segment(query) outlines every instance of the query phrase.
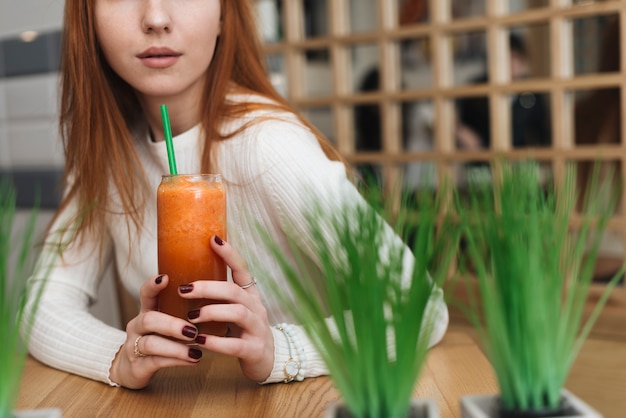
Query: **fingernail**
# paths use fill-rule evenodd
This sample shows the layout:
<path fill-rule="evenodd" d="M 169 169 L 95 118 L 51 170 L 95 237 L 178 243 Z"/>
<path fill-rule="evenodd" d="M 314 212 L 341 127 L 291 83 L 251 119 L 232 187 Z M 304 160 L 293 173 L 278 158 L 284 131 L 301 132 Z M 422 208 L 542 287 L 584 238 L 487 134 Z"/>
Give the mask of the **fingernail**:
<path fill-rule="evenodd" d="M 220 237 L 216 235 L 214 239 L 215 241 L 218 245 L 223 246 L 225 243 Z"/>
<path fill-rule="evenodd" d="M 182 333 L 185 337 L 192 338 L 196 338 L 198 331 L 195 327 L 191 326 L 185 326 L 182 331 Z"/>
<path fill-rule="evenodd" d="M 193 291 L 193 285 L 191 284 L 187 284 L 183 285 L 180 285 L 179 288 L 180 293 L 186 294 L 184 293 L 191 293 L 189 292 Z"/>
<path fill-rule="evenodd" d="M 190 358 L 195 359 L 200 359 L 202 356 L 202 351 L 194 348 L 190 348 L 188 354 Z"/>
<path fill-rule="evenodd" d="M 197 344 L 204 345 L 206 342 L 206 336 L 202 335 L 198 335 L 200 336 L 196 337 L 195 341 Z"/>
<path fill-rule="evenodd" d="M 162 283 L 163 275 L 159 275 L 157 278 L 156 276 L 155 283 L 158 285 Z"/>
<path fill-rule="evenodd" d="M 197 319 L 200 315 L 200 309 L 194 309 L 196 310 L 189 311 L 187 317 L 188 315 L 188 319 Z"/>

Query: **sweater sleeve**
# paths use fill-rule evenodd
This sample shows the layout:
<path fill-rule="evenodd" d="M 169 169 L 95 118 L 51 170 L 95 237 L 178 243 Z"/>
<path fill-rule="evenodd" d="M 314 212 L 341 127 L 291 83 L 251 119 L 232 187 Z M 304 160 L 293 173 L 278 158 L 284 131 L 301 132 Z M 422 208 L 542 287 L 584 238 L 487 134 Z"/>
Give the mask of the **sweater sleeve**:
<path fill-rule="evenodd" d="M 303 252 L 314 260 L 317 243 L 307 226 L 306 212 L 310 210 L 311 196 L 315 196 L 316 201 L 322 207 L 339 207 L 343 204 L 366 204 L 363 198 L 347 176 L 343 163 L 329 160 L 324 153 L 314 135 L 303 126 L 294 122 L 277 123 L 271 131 L 260 129 L 258 134 L 259 148 L 258 158 L 262 158 L 266 168 L 262 175 L 265 193 L 271 197 L 271 204 L 283 224 L 292 228 L 291 233 L 299 237 L 298 244 Z M 431 298 L 427 314 L 434 326 L 430 341 L 430 346 L 434 345 L 442 339 L 448 324 L 448 312 L 441 289 L 436 289 Z M 294 333 L 306 356 L 305 377 L 313 377 L 329 372 L 301 326 L 296 326 Z M 289 343 L 281 332 L 274 332 L 275 340 L 275 365 L 271 375 L 267 382 L 284 380 L 284 365 L 289 356 Z M 404 269 L 410 274 L 415 260 L 411 252 L 405 245 Z M 401 240 L 388 224 L 384 233 L 392 240 Z M 328 243 L 333 241 L 331 228 L 327 228 Z"/>
<path fill-rule="evenodd" d="M 32 324 L 29 339 L 29 352 L 40 361 L 53 367 L 75 374 L 116 386 L 109 378 L 109 370 L 114 357 L 125 340 L 125 332 L 107 325 L 94 317 L 88 310 L 96 295 L 99 284 L 112 253 L 111 239 L 108 235 L 96 237 L 86 233 L 80 240 L 74 240 L 61 251 L 59 242 L 69 239 L 70 233 L 66 226 L 69 216 L 59 216 L 51 228 L 33 274 L 29 280 L 31 289 L 22 329 L 23 333 L 27 333 L 28 324 Z M 32 310 L 40 288 L 41 292 L 36 310 Z M 71 206 L 64 212 L 69 215 L 73 211 Z M 58 232 L 65 229 L 65 235 Z"/>

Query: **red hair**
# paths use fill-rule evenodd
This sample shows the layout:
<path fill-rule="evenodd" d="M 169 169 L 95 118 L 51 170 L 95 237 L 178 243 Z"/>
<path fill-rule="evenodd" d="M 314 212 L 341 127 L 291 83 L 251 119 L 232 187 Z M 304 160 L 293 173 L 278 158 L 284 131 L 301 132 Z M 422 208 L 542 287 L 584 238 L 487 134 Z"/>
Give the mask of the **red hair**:
<path fill-rule="evenodd" d="M 60 128 L 66 160 L 64 179 L 69 188 L 61 203 L 59 212 L 75 199 L 79 206 L 78 215 L 82 214 L 79 232 L 89 229 L 102 230 L 107 211 L 111 211 L 109 195 L 113 189 L 119 194 L 123 213 L 128 215 L 138 230 L 143 221 L 140 210 L 145 203 L 146 196 L 136 196 L 137 192 L 146 180 L 135 147 L 131 130 L 144 123 L 140 105 L 131 86 L 114 73 L 106 61 L 97 40 L 93 0 L 66 0 L 64 22 L 63 49 L 61 65 L 62 83 L 60 114 Z M 238 117 L 261 107 L 297 113 L 277 92 L 268 79 L 260 42 L 255 36 L 258 32 L 250 0 L 222 0 L 222 26 L 212 61 L 207 72 L 200 121 L 207 138 L 201 163 L 203 172 L 211 172 L 211 144 L 215 141 L 226 140 L 237 132 L 221 135 L 220 126 L 226 119 Z M 226 97 L 233 88 L 245 92 L 253 92 L 270 99 L 274 104 L 249 103 L 235 104 L 227 102 Z M 317 137 L 325 153 L 333 160 L 341 160 L 339 154 L 315 127 L 299 116 L 301 120 Z"/>

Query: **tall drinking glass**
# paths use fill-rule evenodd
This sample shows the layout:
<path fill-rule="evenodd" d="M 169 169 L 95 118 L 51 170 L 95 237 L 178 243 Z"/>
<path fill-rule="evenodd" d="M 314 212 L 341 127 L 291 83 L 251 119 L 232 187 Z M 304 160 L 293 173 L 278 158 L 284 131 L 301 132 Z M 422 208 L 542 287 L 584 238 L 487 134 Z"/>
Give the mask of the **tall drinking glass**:
<path fill-rule="evenodd" d="M 220 174 L 201 174 L 197 175 L 164 175 L 157 191 L 158 245 L 158 271 L 169 276 L 168 286 L 158 295 L 158 310 L 186 320 L 189 311 L 214 302 L 207 299 L 184 299 L 178 295 L 178 286 L 198 280 L 227 280 L 226 264 L 211 250 L 210 241 L 214 234 L 226 239 L 226 195 Z M 204 334 L 225 335 L 228 329 L 226 323 L 209 322 L 198 324 L 199 331 Z"/>

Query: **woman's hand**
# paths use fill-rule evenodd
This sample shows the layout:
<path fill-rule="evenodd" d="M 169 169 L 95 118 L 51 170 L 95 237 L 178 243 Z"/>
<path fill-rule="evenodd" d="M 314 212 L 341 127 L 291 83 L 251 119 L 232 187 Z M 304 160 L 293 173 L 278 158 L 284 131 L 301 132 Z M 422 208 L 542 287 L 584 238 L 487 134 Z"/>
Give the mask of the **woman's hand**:
<path fill-rule="evenodd" d="M 140 289 L 141 308 L 139 314 L 128 323 L 126 329 L 127 339 L 114 359 L 110 371 L 110 379 L 124 387 L 135 389 L 146 387 L 154 374 L 160 369 L 175 366 L 192 366 L 198 363 L 202 355 L 199 346 L 215 352 L 238 357 L 243 373 L 252 380 L 263 381 L 270 375 L 274 361 L 274 343 L 265 308 L 262 303 L 254 280 L 248 271 L 246 262 L 233 248 L 218 237 L 211 239 L 211 245 L 216 254 L 221 257 L 231 269 L 234 283 L 223 281 L 199 280 L 179 287 L 179 296 L 189 299 L 208 299 L 222 301 L 190 312 L 188 321 L 157 311 L 157 295 L 168 285 L 168 275 L 161 275 L 147 281 Z M 195 324 L 209 321 L 225 322 L 230 324 L 227 336 L 199 335 Z M 184 342 L 194 342 L 198 345 L 190 347 Z"/>
<path fill-rule="evenodd" d="M 202 356 L 202 351 L 195 347 L 188 346 L 185 342 L 193 342 L 198 334 L 197 327 L 184 320 L 157 311 L 157 295 L 168 285 L 168 275 L 160 275 L 149 280 L 143 284 L 140 290 L 140 296 L 141 308 L 139 314 L 128 323 L 126 327 L 127 339 L 114 359 L 110 371 L 110 379 L 114 382 L 131 389 L 138 389 L 147 386 L 154 374 L 160 369 L 175 366 L 192 366 L 197 364 Z"/>
<path fill-rule="evenodd" d="M 218 256 L 222 257 L 231 270 L 234 283 L 221 281 L 211 281 L 203 280 L 190 283 L 189 292 L 181 295 L 186 298 L 204 298 L 223 301 L 222 303 L 207 305 L 189 314 L 190 322 L 195 323 L 214 321 L 231 323 L 230 330 L 226 337 L 200 334 L 195 341 L 202 347 L 215 352 L 238 357 L 242 371 L 250 380 L 263 381 L 270 375 L 274 362 L 274 344 L 273 335 L 267 317 L 267 313 L 255 284 L 255 280 L 249 272 L 246 261 L 227 243 L 216 236 L 211 241 L 212 248 Z"/>

